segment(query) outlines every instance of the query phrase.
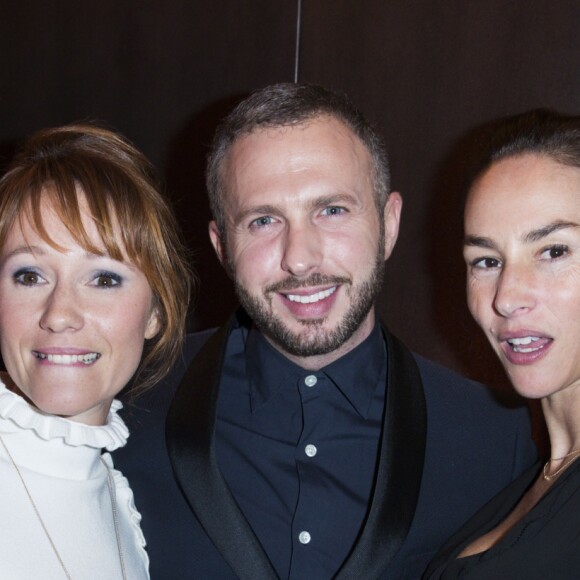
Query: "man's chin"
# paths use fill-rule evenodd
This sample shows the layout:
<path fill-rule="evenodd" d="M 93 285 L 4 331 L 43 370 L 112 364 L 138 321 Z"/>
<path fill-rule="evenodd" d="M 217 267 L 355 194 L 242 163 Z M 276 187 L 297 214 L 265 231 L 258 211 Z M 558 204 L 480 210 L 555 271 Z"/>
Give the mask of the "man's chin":
<path fill-rule="evenodd" d="M 338 349 L 341 345 L 337 345 L 332 342 L 327 342 L 315 341 L 309 342 L 299 337 L 294 337 L 294 340 L 279 340 L 278 337 L 270 336 L 266 334 L 266 335 L 276 346 L 281 352 L 286 353 L 295 357 L 304 358 L 326 355 Z"/>
<path fill-rule="evenodd" d="M 271 319 L 257 324 L 262 333 L 281 351 L 296 357 L 302 358 L 326 355 L 335 351 L 341 347 L 349 340 L 353 333 L 353 329 L 338 325 L 330 328 L 327 319 L 304 319 L 294 322 L 295 328 L 289 326 L 276 319 Z"/>

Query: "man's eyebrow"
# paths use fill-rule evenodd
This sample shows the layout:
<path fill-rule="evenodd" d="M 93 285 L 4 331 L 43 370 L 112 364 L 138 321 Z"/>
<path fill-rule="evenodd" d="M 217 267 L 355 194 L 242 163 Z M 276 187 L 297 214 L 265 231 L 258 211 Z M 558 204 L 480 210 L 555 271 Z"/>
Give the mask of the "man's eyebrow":
<path fill-rule="evenodd" d="M 555 232 L 563 229 L 580 227 L 580 225 L 574 222 L 557 221 L 533 230 L 527 233 L 522 238 L 523 243 L 531 243 L 539 241 Z M 470 246 L 488 249 L 495 249 L 496 246 L 492 239 L 483 236 L 471 235 L 466 235 L 463 242 L 464 246 Z"/>
<path fill-rule="evenodd" d="M 309 204 L 310 209 L 315 209 L 322 208 L 339 204 L 344 203 L 352 203 L 355 201 L 355 197 L 348 193 L 333 193 L 331 194 L 325 195 L 312 200 Z"/>
<path fill-rule="evenodd" d="M 308 209 L 311 210 L 341 203 L 353 203 L 354 199 L 355 199 L 353 195 L 346 193 L 336 193 L 315 198 L 308 203 Z M 244 209 L 237 214 L 234 219 L 234 223 L 237 225 L 244 221 L 250 216 L 271 215 L 275 216 L 280 214 L 280 208 L 273 205 L 265 204 L 245 209 Z"/>

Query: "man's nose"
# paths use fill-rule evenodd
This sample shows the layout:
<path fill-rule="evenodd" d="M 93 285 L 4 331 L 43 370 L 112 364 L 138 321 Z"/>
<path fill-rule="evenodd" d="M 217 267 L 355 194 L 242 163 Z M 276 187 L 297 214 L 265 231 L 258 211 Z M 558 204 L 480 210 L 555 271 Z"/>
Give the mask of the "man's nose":
<path fill-rule="evenodd" d="M 282 259 L 282 269 L 292 275 L 299 277 L 304 277 L 317 270 L 321 265 L 323 257 L 323 247 L 322 242 L 314 224 L 304 224 L 299 226 L 293 225 L 288 226 L 284 241 L 284 245 Z"/>

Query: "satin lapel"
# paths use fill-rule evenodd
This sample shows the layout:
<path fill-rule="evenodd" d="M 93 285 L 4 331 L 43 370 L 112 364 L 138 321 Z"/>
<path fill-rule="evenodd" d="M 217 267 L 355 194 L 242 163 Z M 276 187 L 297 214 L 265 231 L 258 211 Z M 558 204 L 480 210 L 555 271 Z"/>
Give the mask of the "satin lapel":
<path fill-rule="evenodd" d="M 388 370 L 385 412 L 377 476 L 369 513 L 364 529 L 350 556 L 336 576 L 337 580 L 368 578 L 380 578 L 406 539 L 414 516 L 421 482 L 426 444 L 426 407 L 421 377 L 413 356 L 403 344 L 383 329 L 388 352 Z"/>
<path fill-rule="evenodd" d="M 220 553 L 238 577 L 244 580 L 273 579 L 277 577 L 264 551 L 232 495 L 217 466 L 214 445 L 217 399 L 221 372 L 230 326 L 226 325 L 210 338 L 195 357 L 179 386 L 168 414 L 166 429 L 166 435 L 168 451 L 175 475 L 184 495 L 202 526 Z"/>

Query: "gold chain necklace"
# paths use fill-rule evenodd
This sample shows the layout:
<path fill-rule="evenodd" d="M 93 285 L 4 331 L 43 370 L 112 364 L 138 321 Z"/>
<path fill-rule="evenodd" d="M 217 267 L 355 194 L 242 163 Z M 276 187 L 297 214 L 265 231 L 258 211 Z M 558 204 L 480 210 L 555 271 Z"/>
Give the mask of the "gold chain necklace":
<path fill-rule="evenodd" d="M 570 457 L 574 457 L 580 454 L 580 449 L 576 449 L 562 457 L 549 459 L 545 464 L 543 468 L 543 480 L 549 481 L 553 479 L 568 467 L 573 461 L 568 461 L 563 463 L 554 473 L 548 475 L 548 468 L 551 462 L 564 460 Z"/>
<path fill-rule="evenodd" d="M 0 435 L 0 442 L 17 474 L 41 526 L 59 563 L 62 568 L 67 580 L 72 580 L 70 575 L 43 520 L 18 466 L 14 460 L 2 437 Z M 127 580 L 124 557 L 122 546 L 119 526 L 116 493 L 112 471 L 101 456 L 101 461 L 107 471 L 107 484 L 111 503 L 115 534 L 122 576 L 123 580 Z"/>

